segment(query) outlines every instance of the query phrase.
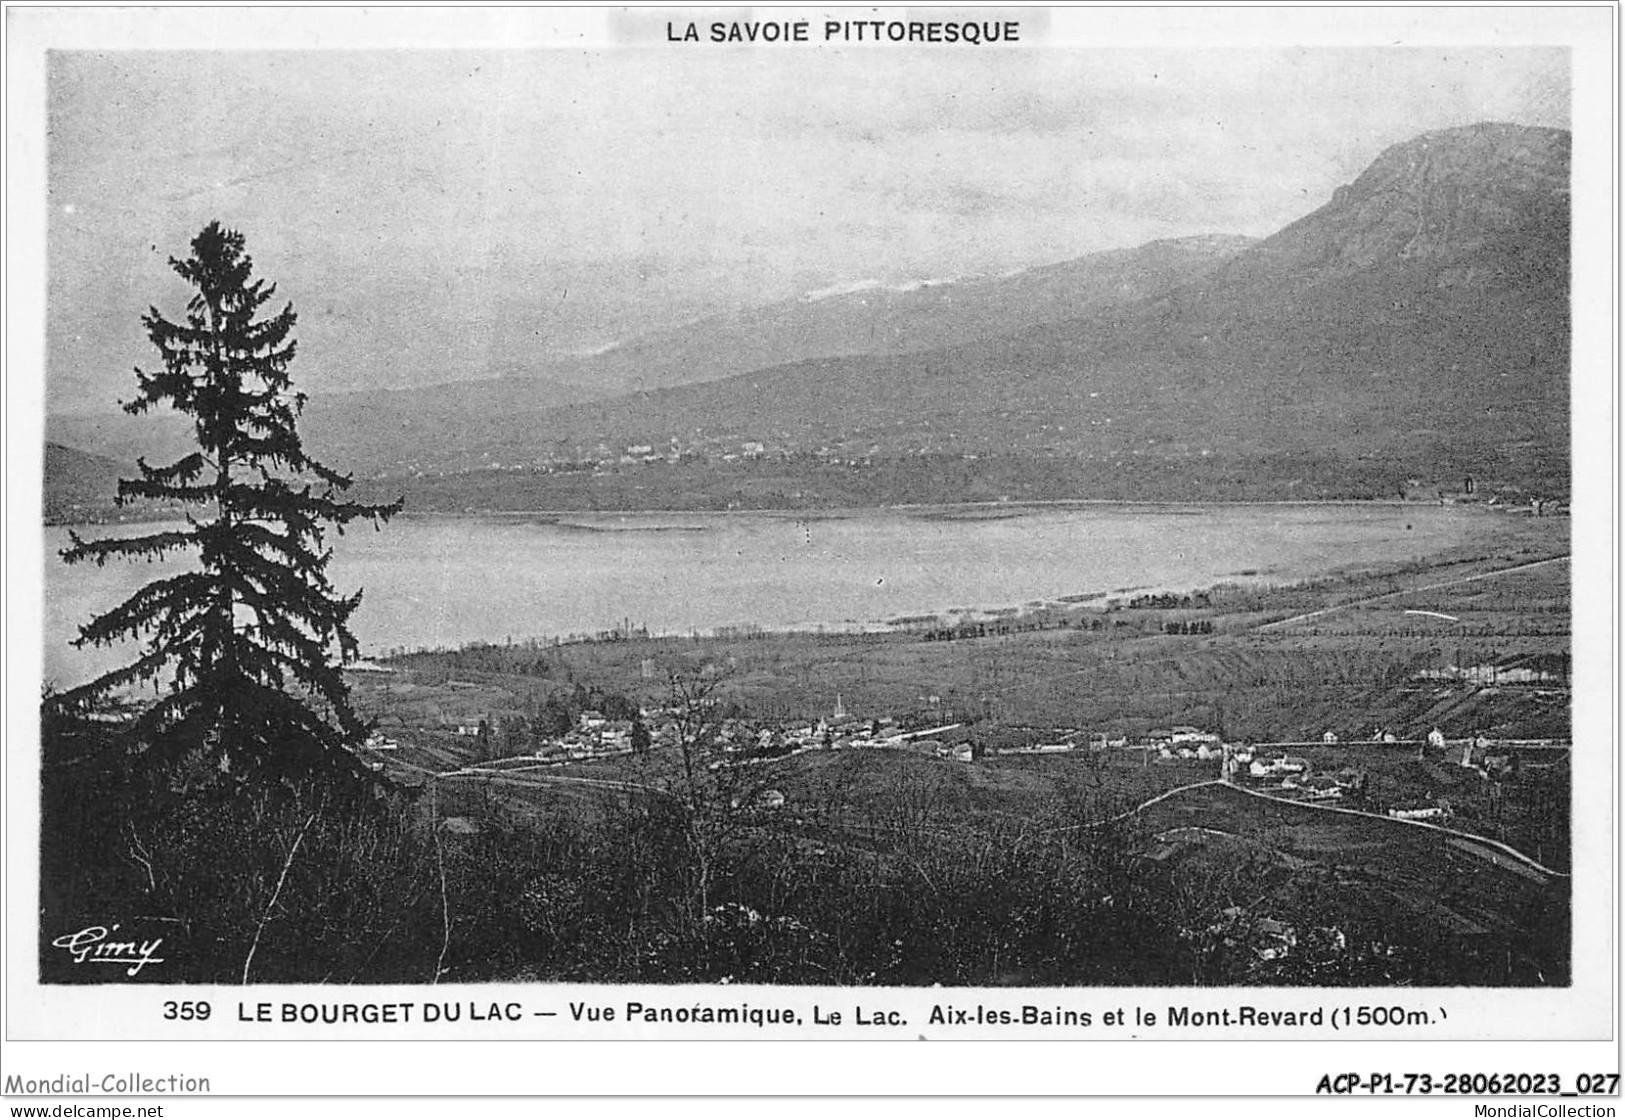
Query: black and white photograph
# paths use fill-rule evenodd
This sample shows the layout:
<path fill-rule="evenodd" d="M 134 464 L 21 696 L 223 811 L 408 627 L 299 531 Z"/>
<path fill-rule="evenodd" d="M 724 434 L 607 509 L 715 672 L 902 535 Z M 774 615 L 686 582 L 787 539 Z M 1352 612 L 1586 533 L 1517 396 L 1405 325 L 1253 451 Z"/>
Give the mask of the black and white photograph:
<path fill-rule="evenodd" d="M 7 758 L 8 849 L 8 984 L 38 1005 L 163 988 L 126 1022 L 51 1028 L 135 1038 L 192 1024 L 218 1038 L 479 1026 L 588 1038 L 1603 1038 L 1615 1014 L 1613 434 L 1607 221 L 1581 276 L 1578 196 L 1608 190 L 1613 122 L 1583 134 L 1575 116 L 1599 91 L 1574 42 L 1613 35 L 1613 9 L 1577 7 L 1544 38 L 1523 10 L 1442 9 L 1427 31 L 1308 34 L 1191 37 L 1168 8 L 1137 13 L 1169 35 L 1122 37 L 1049 8 L 578 10 L 573 37 L 530 10 L 485 11 L 471 42 L 394 39 L 358 18 L 354 40 L 162 34 L 125 47 L 95 34 L 40 51 L 35 349 L 8 354 L 8 604 L 29 600 L 32 625 L 8 629 Z"/>

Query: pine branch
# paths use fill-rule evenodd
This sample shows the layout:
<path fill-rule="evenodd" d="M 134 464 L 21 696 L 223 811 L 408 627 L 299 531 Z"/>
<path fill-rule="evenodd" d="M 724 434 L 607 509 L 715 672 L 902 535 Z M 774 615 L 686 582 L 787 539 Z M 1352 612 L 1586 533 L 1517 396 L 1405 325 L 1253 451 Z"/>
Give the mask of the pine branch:
<path fill-rule="evenodd" d="M 80 637 L 72 644 L 76 646 L 109 644 L 123 637 L 136 635 L 141 631 L 159 626 L 164 620 L 183 621 L 189 617 L 189 609 L 210 587 L 209 581 L 201 573 L 186 573 L 145 585 L 121 604 L 80 627 Z"/>
<path fill-rule="evenodd" d="M 70 530 L 69 535 L 71 547 L 59 553 L 66 563 L 73 564 L 89 559 L 101 567 L 109 557 L 137 557 L 162 560 L 171 552 L 195 546 L 196 534 L 185 531 L 170 531 L 130 538 L 108 538 L 86 541 Z"/>
<path fill-rule="evenodd" d="M 129 684 L 154 680 L 162 673 L 168 659 L 164 651 L 148 652 L 129 665 L 108 672 L 86 684 L 66 691 L 55 697 L 53 706 L 62 711 L 88 711 L 105 695 Z"/>
<path fill-rule="evenodd" d="M 144 458 L 137 458 L 137 466 L 144 480 L 151 483 L 171 485 L 184 485 L 193 482 L 199 478 L 208 464 L 207 458 L 200 452 L 194 452 L 166 467 L 155 467 L 148 464 Z"/>
<path fill-rule="evenodd" d="M 212 492 L 210 487 L 199 485 L 180 485 L 156 483 L 145 480 L 120 480 L 115 502 L 120 506 L 126 506 L 137 500 L 175 501 L 195 504 L 208 500 Z"/>

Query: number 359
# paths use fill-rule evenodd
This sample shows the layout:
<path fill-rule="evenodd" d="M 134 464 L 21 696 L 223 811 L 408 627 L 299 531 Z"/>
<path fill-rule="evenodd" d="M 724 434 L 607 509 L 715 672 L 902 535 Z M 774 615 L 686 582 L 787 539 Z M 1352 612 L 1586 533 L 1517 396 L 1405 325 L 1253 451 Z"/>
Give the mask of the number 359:
<path fill-rule="evenodd" d="M 206 1001 L 168 1001 L 163 1004 L 164 1009 L 163 1016 L 164 1020 L 197 1021 L 209 1020 L 211 1013 L 211 1005 Z"/>

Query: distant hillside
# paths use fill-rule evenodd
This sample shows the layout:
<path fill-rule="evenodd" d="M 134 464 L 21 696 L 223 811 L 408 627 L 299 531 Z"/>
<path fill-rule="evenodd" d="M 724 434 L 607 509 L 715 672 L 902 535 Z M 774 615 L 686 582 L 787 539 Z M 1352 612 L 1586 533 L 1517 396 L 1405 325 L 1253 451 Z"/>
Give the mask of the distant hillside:
<path fill-rule="evenodd" d="M 349 469 L 366 475 L 411 460 L 427 446 L 444 448 L 448 454 L 479 445 L 493 423 L 596 399 L 593 390 L 547 378 L 514 376 L 504 378 L 416 388 L 313 396 L 308 402 L 299 428 L 310 449 Z M 100 454 L 133 463 L 138 456 L 159 463 L 188 452 L 193 440 L 189 421 L 168 411 L 135 418 L 116 413 L 47 417 L 47 438 L 67 446 L 95 448 Z"/>
<path fill-rule="evenodd" d="M 507 376 L 405 389 L 312 396 L 302 428 L 310 448 L 363 475 L 389 471 L 468 469 L 512 457 L 513 446 L 537 447 L 537 455 L 565 454 L 575 433 L 550 422 L 545 413 L 613 398 L 625 392 L 720 380 L 745 371 L 830 356 L 904 353 L 988 338 L 1162 293 L 1207 274 L 1250 243 L 1245 237 L 1209 236 L 1156 242 L 1133 249 L 1104 252 L 1003 276 L 917 285 L 902 291 L 871 286 L 835 295 L 782 302 L 638 338 L 596 356 L 545 362 L 546 377 L 514 369 Z M 186 423 L 172 416 L 132 418 L 111 413 L 49 417 L 50 439 L 126 459 L 144 454 L 155 460 L 183 453 L 190 437 Z"/>
<path fill-rule="evenodd" d="M 1082 497 L 1117 494 L 1124 478 L 1159 479 L 1160 496 L 1233 491 L 1284 497 L 1397 495 L 1413 481 L 1456 485 L 1466 474 L 1502 486 L 1560 493 L 1567 488 L 1569 344 L 1568 133 L 1506 125 L 1482 125 L 1430 134 L 1390 149 L 1323 207 L 1195 280 L 1169 291 L 1004 337 L 930 352 L 816 360 L 695 386 L 563 409 L 530 433 L 493 431 L 484 448 L 495 462 L 522 463 L 549 440 L 567 440 L 585 455 L 600 440 L 606 447 L 690 445 L 709 455 L 760 443 L 767 455 L 813 453 L 847 461 L 931 453 L 1063 460 Z"/>
<path fill-rule="evenodd" d="M 1214 235 L 1154 242 L 1131 249 L 1095 253 L 1077 259 L 1000 276 L 922 283 L 895 288 L 865 283 L 847 291 L 767 305 L 634 339 L 596 358 L 602 368 L 616 371 L 629 391 L 678 386 L 811 359 L 921 352 L 1011 334 L 1035 325 L 1068 319 L 1163 293 L 1206 276 L 1252 242 L 1244 237 Z"/>
<path fill-rule="evenodd" d="M 1163 242 L 1000 278 L 889 291 L 875 288 L 761 308 L 629 345 L 602 358 L 639 372 L 646 390 L 610 399 L 518 379 L 311 403 L 309 444 L 335 461 L 409 491 L 417 508 L 854 503 L 996 497 L 1389 497 L 1455 488 L 1466 476 L 1507 493 L 1566 494 L 1569 476 L 1569 133 L 1484 123 L 1425 135 L 1389 149 L 1319 209 L 1256 244 L 1226 237 Z M 132 446 L 101 431 L 69 439 L 53 420 L 52 439 L 95 449 Z M 716 371 L 757 362 L 763 367 L 706 382 Z"/>
<path fill-rule="evenodd" d="M 48 442 L 44 450 L 45 496 L 43 514 L 48 523 L 93 519 L 104 515 L 113 509 L 120 475 L 134 473 L 133 465 L 127 470 L 114 460 Z"/>

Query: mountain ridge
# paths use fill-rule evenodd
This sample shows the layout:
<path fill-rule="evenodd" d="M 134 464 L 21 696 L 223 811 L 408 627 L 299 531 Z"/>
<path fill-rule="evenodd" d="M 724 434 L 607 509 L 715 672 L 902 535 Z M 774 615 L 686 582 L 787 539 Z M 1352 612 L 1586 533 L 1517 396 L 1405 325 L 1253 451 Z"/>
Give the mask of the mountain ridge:
<path fill-rule="evenodd" d="M 1388 148 L 1317 209 L 1257 242 L 1155 243 L 1129 251 L 1133 277 L 1115 275 L 1116 258 L 1091 258 L 1089 283 L 1080 285 L 1063 264 L 1019 273 L 1013 331 L 985 332 L 972 316 L 954 344 L 909 350 L 907 323 L 930 321 L 932 301 L 971 290 L 954 284 L 922 288 L 884 348 L 826 356 L 805 338 L 807 357 L 718 379 L 668 387 L 648 380 L 643 392 L 490 418 L 475 440 L 432 462 L 398 463 L 385 473 L 440 506 L 477 507 L 494 471 L 528 473 L 526 485 L 504 479 L 504 503 L 546 506 L 560 491 L 559 473 L 592 469 L 610 480 L 564 486 L 573 500 L 624 505 L 673 488 L 650 480 L 656 463 L 709 463 L 726 472 L 786 475 L 766 491 L 799 501 L 846 500 L 855 492 L 843 484 L 827 494 L 773 464 L 805 461 L 803 474 L 828 474 L 832 463 L 860 472 L 882 461 L 933 457 L 972 490 L 988 462 L 1025 462 L 1000 476 L 1021 497 L 1135 496 L 1127 478 L 1169 493 L 1349 497 L 1394 496 L 1421 480 L 1475 475 L 1516 491 L 1564 492 L 1568 476 L 1568 132 L 1484 123 L 1425 134 Z M 750 504 L 764 487 L 715 488 L 694 475 L 708 502 Z M 832 297 L 838 308 L 884 299 L 869 289 Z M 783 304 L 746 313 L 741 323 L 773 324 Z M 466 473 L 465 482 L 412 482 L 417 476 Z M 1056 275 L 1073 296 L 1040 297 Z M 872 501 L 900 500 L 885 484 L 866 494 Z"/>
<path fill-rule="evenodd" d="M 418 387 L 312 394 L 303 428 L 312 446 L 367 473 L 406 462 L 424 439 L 465 449 L 479 443 L 491 419 L 530 416 L 688 384 L 705 384 L 751 370 L 852 354 L 889 354 L 1015 331 L 1031 323 L 1160 291 L 1227 258 L 1251 239 L 1216 233 L 1100 252 L 1002 275 L 915 286 L 902 293 L 866 288 L 813 301 L 787 300 L 698 320 L 683 327 L 637 338 L 584 360 L 595 372 L 552 361 L 543 376 L 511 370 L 501 377 L 449 381 Z M 179 417 L 128 419 L 110 412 L 96 415 L 62 414 L 46 417 L 51 439 L 64 445 L 84 446 L 121 459 L 184 453 L 189 435 Z"/>

